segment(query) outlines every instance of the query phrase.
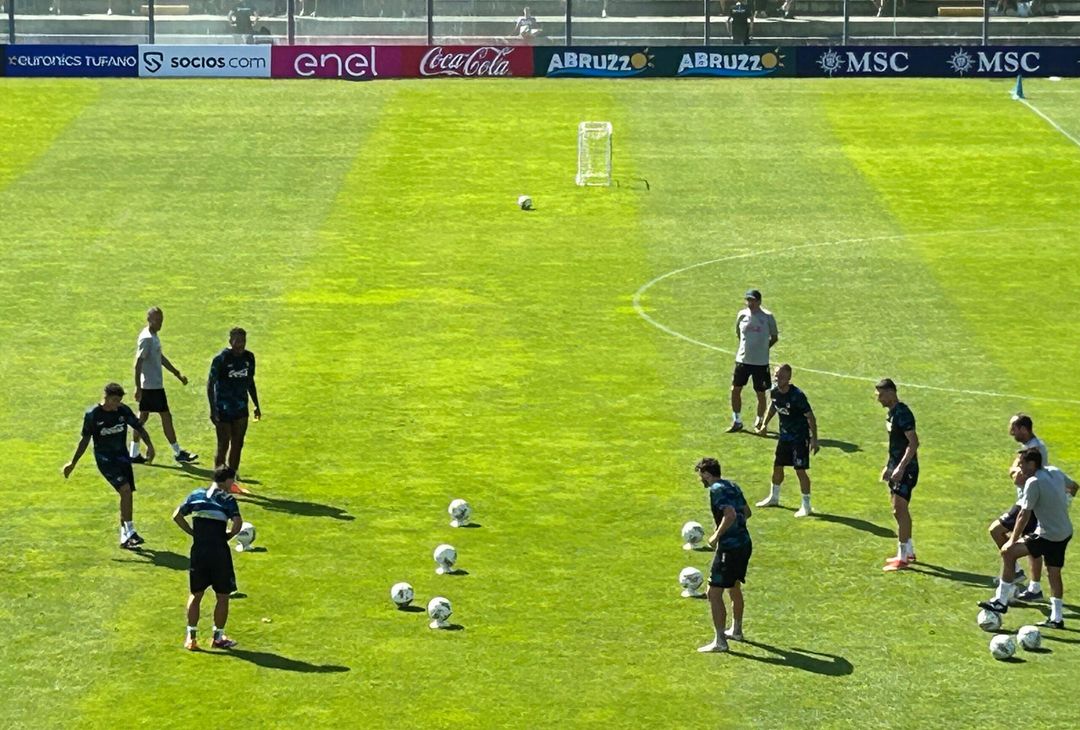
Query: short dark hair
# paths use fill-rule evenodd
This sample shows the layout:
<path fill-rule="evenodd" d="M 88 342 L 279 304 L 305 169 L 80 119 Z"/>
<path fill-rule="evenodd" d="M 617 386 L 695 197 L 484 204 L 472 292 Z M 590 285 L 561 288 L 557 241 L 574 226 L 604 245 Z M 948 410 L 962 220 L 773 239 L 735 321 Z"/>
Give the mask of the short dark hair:
<path fill-rule="evenodd" d="M 1025 462 L 1033 462 L 1037 470 L 1043 467 L 1043 459 L 1041 451 L 1037 448 L 1025 449 L 1021 454 L 1021 460 Z"/>
<path fill-rule="evenodd" d="M 115 382 L 109 382 L 104 387 L 104 395 L 107 397 L 114 396 L 118 396 L 122 398 L 125 394 L 123 387 L 119 384 Z"/>
<path fill-rule="evenodd" d="M 718 460 L 712 457 L 703 457 L 695 466 L 695 471 L 699 473 L 707 473 L 718 478 L 721 476 L 721 466 Z"/>
<path fill-rule="evenodd" d="M 229 479 L 234 479 L 236 473 L 234 469 L 226 465 L 216 467 L 213 473 L 213 479 L 215 483 L 220 484 Z"/>
<path fill-rule="evenodd" d="M 896 393 L 897 387 L 894 381 L 890 378 L 883 378 L 875 385 L 875 389 L 879 391 L 884 390 L 890 390 Z"/>
<path fill-rule="evenodd" d="M 147 318 L 154 314 L 158 314 L 162 312 L 161 308 L 158 306 L 152 306 L 146 311 Z"/>
<path fill-rule="evenodd" d="M 241 327 L 235 327 L 230 330 L 229 335 L 229 341 L 237 337 L 246 337 L 246 330 Z"/>
<path fill-rule="evenodd" d="M 1031 417 L 1021 412 L 1014 415 L 1014 423 L 1017 427 L 1024 428 L 1031 430 L 1033 429 L 1033 423 Z"/>

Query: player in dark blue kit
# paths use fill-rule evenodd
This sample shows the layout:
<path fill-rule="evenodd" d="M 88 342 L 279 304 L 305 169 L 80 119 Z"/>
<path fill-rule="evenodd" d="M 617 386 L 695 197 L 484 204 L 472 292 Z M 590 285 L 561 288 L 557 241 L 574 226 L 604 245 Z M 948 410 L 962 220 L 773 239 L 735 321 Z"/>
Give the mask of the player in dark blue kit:
<path fill-rule="evenodd" d="M 695 469 L 704 487 L 709 490 L 710 506 L 716 526 L 707 543 L 716 550 L 710 574 L 708 595 L 715 632 L 714 641 L 699 648 L 702 653 L 728 651 L 727 639 L 743 641 L 742 624 L 744 604 L 741 586 L 745 579 L 752 548 L 750 535 L 746 527 L 751 511 L 738 484 L 721 478 L 721 466 L 715 458 L 705 457 L 696 464 Z M 730 591 L 733 617 L 731 629 L 725 632 L 726 612 L 723 598 L 725 590 Z"/>
<path fill-rule="evenodd" d="M 118 383 L 110 383 L 105 386 L 101 403 L 87 410 L 84 416 L 81 438 L 71 459 L 63 468 L 63 477 L 68 478 L 92 439 L 95 459 L 100 473 L 119 494 L 120 506 L 120 546 L 127 549 L 134 549 L 145 542 L 135 530 L 133 523 L 133 495 L 135 483 L 130 457 L 127 450 L 127 430 L 130 426 L 147 444 L 146 462 L 151 462 L 154 456 L 154 449 L 145 429 L 133 412 L 122 403 L 125 392 Z"/>
<path fill-rule="evenodd" d="M 198 650 L 197 628 L 201 601 L 207 588 L 212 587 L 216 595 L 212 647 L 230 649 L 238 643 L 223 634 L 228 617 L 230 594 L 236 590 L 235 575 L 228 541 L 241 530 L 242 522 L 238 505 L 229 492 L 236 473 L 229 467 L 219 466 L 214 473 L 214 481 L 209 487 L 193 491 L 174 513 L 173 519 L 180 528 L 194 538 L 190 554 L 189 583 L 190 594 L 187 604 L 187 629 L 184 645 L 188 650 Z M 194 517 L 190 525 L 187 520 L 188 515 Z"/>
<path fill-rule="evenodd" d="M 210 417 L 216 428 L 217 444 L 215 466 L 227 465 L 238 472 L 248 424 L 248 400 L 249 396 L 254 407 L 253 418 L 257 421 L 262 417 L 255 382 L 255 355 L 246 350 L 246 331 L 240 327 L 230 330 L 229 347 L 222 350 L 212 361 L 207 382 L 207 393 L 210 410 Z M 242 491 L 238 486 L 232 491 Z"/>
<path fill-rule="evenodd" d="M 757 503 L 758 507 L 779 506 L 780 489 L 784 478 L 784 467 L 793 467 L 800 484 L 802 499 L 801 508 L 795 513 L 795 517 L 804 517 L 812 514 L 810 499 L 811 481 L 807 471 L 810 467 L 810 455 L 818 453 L 817 426 L 816 419 L 806 396 L 799 388 L 791 384 L 792 368 L 788 363 L 778 366 L 774 374 L 776 385 L 770 392 L 771 404 L 767 415 L 757 432 L 761 434 L 766 433 L 768 424 L 775 414 L 779 414 L 780 428 L 775 455 L 770 495 Z"/>
<path fill-rule="evenodd" d="M 912 521 L 909 506 L 913 490 L 917 484 L 919 475 L 919 465 L 917 455 L 919 441 L 916 431 L 916 420 L 910 408 L 898 400 L 895 383 L 886 377 L 875 385 L 878 402 L 888 410 L 886 425 L 889 436 L 889 459 L 881 474 L 881 480 L 888 483 L 893 511 L 898 527 L 898 551 L 896 557 L 887 560 L 883 570 L 889 572 L 907 568 L 910 562 L 916 562 L 912 538 Z"/>

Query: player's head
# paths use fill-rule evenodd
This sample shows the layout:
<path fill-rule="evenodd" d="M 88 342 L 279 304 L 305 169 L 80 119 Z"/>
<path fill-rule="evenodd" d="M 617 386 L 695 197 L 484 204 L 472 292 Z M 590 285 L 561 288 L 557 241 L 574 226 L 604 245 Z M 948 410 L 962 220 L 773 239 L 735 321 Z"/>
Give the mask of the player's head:
<path fill-rule="evenodd" d="M 875 386 L 878 402 L 883 406 L 888 408 L 893 406 L 898 400 L 896 383 L 890 378 L 882 378 Z"/>
<path fill-rule="evenodd" d="M 103 393 L 103 405 L 105 410 L 112 411 L 118 408 L 125 394 L 123 387 L 119 383 L 111 382 L 104 386 Z"/>
<path fill-rule="evenodd" d="M 792 369 L 790 364 L 784 363 L 777 366 L 774 372 L 774 379 L 779 387 L 784 388 L 790 383 L 792 376 Z"/>
<path fill-rule="evenodd" d="M 523 16 L 527 17 L 530 16 L 530 7 L 526 5 L 523 9 Z"/>
<path fill-rule="evenodd" d="M 1023 443 L 1029 441 L 1033 436 L 1033 423 L 1031 417 L 1023 413 L 1017 413 L 1010 419 L 1009 426 L 1009 433 L 1018 442 Z"/>
<path fill-rule="evenodd" d="M 1024 475 L 1029 477 L 1043 467 L 1043 459 L 1041 451 L 1037 448 L 1023 449 L 1020 454 L 1021 464 L 1021 470 Z"/>
<path fill-rule="evenodd" d="M 747 307 L 756 312 L 760 307 L 762 296 L 760 291 L 756 289 L 750 289 L 745 294 L 745 300 Z"/>
<path fill-rule="evenodd" d="M 695 466 L 695 471 L 699 476 L 703 485 L 707 487 L 721 478 L 721 466 L 718 460 L 712 457 L 703 457 Z"/>
<path fill-rule="evenodd" d="M 246 347 L 246 330 L 240 327 L 235 327 L 230 330 L 229 337 L 229 342 L 230 346 L 234 352 L 239 353 L 243 352 Z"/>
<path fill-rule="evenodd" d="M 163 312 L 161 308 L 156 306 L 148 308 L 146 315 L 146 318 L 150 331 L 155 333 L 160 330 L 163 322 Z"/>
<path fill-rule="evenodd" d="M 235 479 L 235 470 L 227 465 L 222 465 L 215 468 L 213 475 L 213 482 L 226 491 Z"/>

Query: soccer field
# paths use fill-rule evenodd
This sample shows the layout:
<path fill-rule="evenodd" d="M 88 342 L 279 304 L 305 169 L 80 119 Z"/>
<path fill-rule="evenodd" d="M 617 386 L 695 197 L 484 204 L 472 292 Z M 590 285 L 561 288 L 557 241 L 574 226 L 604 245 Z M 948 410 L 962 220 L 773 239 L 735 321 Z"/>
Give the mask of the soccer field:
<path fill-rule="evenodd" d="M 970 727 L 1017 716 L 1053 728 L 1076 722 L 1070 687 L 1080 671 L 1080 553 L 1073 547 L 1064 570 L 1066 631 L 1043 631 L 1045 652 L 996 663 L 974 619 L 999 564 L 985 527 L 1011 503 L 1009 415 L 1028 411 L 1055 464 L 1080 474 L 1077 324 L 1080 218 L 1080 82 L 1024 80 L 1029 99 L 1067 134 L 1008 97 L 1009 81 L 908 80 L 313 82 L 0 79 L 0 457 L 0 548 L 6 557 L 0 594 L 0 727 L 191 727 L 196 717 L 256 727 Z M 135 522 L 148 544 L 137 554 L 116 547 L 116 498 L 87 455 L 66 483 L 59 473 L 78 439 L 82 416 L 111 379 L 132 390 L 132 354 L 147 306 L 164 308 L 163 351 L 193 382 L 165 379 L 181 443 L 210 464 L 215 440 L 204 393 L 209 361 L 239 324 L 258 359 L 263 420 L 250 426 L 242 471 L 256 495 L 239 499 L 265 550 L 234 556 L 240 591 L 228 623 L 236 651 L 183 651 L 188 538 L 171 523 L 171 512 L 208 472 L 174 466 L 156 418 L 148 426 L 160 452 L 155 466 L 136 466 Z M 707 602 L 679 598 L 678 572 L 689 564 L 706 571 L 711 555 L 681 550 L 681 523 L 712 520 L 693 463 L 714 454 L 752 502 L 767 494 L 775 440 L 727 433 L 734 317 L 749 286 L 760 288 L 781 329 L 772 362 L 788 361 L 815 410 L 824 447 L 813 463 L 815 518 L 794 520 L 791 509 L 754 510 L 744 643 L 725 656 L 695 653 L 712 636 Z M 883 574 L 881 562 L 897 548 L 886 488 L 878 480 L 888 441 L 872 382 L 892 376 L 919 420 L 921 479 L 911 504 L 919 562 L 908 572 Z M 576 125 L 585 119 L 613 122 L 615 188 L 574 187 Z M 412 582 L 420 606 L 438 594 L 451 599 L 459 631 L 429 631 L 425 614 L 395 611 L 387 593 L 395 581 Z M 464 576 L 435 576 L 431 553 L 443 541 L 456 546 Z M 470 500 L 479 529 L 450 529 L 446 507 L 455 496 Z M 1008 630 L 1043 619 L 1035 605 L 1007 613 Z M 798 506 L 797 483 L 789 471 L 783 504 Z M 535 212 L 515 207 L 520 193 L 533 196 Z M 209 634 L 211 598 L 206 599 L 200 631 Z"/>

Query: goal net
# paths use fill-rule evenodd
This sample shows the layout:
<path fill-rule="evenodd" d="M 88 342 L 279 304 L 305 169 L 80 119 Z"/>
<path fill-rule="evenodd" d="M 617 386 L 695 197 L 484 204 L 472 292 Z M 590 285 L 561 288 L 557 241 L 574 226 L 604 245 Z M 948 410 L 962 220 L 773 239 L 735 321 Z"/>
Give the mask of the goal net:
<path fill-rule="evenodd" d="M 580 186 L 610 186 L 612 182 L 612 126 L 610 122 L 580 122 L 578 129 L 578 150 L 576 184 Z"/>

